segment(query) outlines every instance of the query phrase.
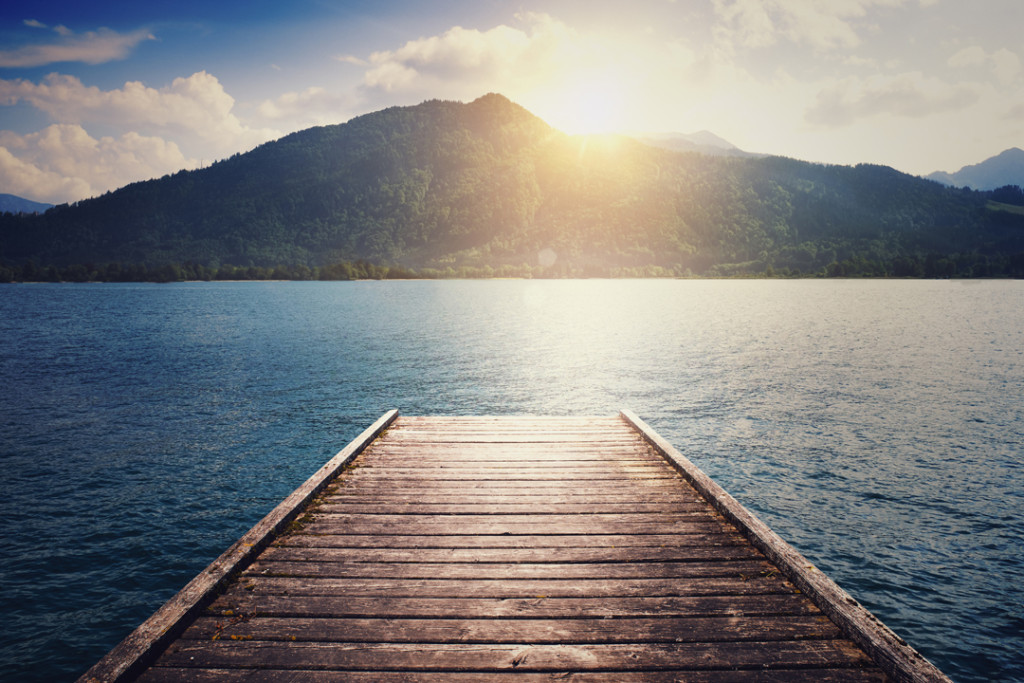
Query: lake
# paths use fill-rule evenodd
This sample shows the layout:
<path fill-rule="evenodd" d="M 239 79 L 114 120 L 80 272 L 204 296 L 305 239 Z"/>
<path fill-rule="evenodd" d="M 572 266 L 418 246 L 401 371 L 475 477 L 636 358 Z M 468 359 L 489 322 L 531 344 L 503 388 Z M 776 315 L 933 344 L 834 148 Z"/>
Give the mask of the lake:
<path fill-rule="evenodd" d="M 407 415 L 490 414 L 612 415 L 629 407 L 956 681 L 1024 680 L 1024 399 L 1024 281 L 765 280 L 494 280 L 484 281 L 283 282 L 0 286 L 0 454 L 4 551 L 0 560 L 0 676 L 9 681 L 71 680 L 87 669 L 366 426 L 392 407 Z"/>

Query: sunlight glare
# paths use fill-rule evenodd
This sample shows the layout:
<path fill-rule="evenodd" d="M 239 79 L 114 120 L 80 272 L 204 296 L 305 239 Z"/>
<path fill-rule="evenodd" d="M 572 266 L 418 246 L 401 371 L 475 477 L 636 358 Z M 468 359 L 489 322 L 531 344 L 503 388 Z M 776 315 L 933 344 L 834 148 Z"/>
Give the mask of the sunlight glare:
<path fill-rule="evenodd" d="M 552 125 L 570 134 L 595 134 L 615 132 L 623 129 L 624 100 L 622 89 L 612 80 L 599 74 L 578 79 L 561 93 L 553 107 Z"/>

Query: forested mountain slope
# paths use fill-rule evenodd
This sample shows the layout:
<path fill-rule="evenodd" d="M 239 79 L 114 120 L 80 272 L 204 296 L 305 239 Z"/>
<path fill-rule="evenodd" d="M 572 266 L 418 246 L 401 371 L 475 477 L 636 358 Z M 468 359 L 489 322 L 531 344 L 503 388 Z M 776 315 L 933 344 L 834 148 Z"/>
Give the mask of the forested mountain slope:
<path fill-rule="evenodd" d="M 500 95 L 491 94 L 467 104 L 436 101 L 369 114 L 339 125 L 307 129 L 202 169 L 135 184 L 78 204 L 57 206 L 40 216 L 5 215 L 0 221 L 0 262 L 10 267 L 30 260 L 39 265 L 110 263 L 158 265 L 187 262 L 209 266 L 321 266 L 340 261 L 365 260 L 375 264 L 437 270 L 484 267 L 534 275 L 679 274 L 732 274 L 790 270 L 806 273 L 851 268 L 860 273 L 920 275 L 940 261 L 967 274 L 1003 274 L 1024 251 L 1024 216 L 981 193 L 955 189 L 878 166 L 824 166 L 782 158 L 714 157 L 655 148 L 624 137 L 568 137 Z"/>

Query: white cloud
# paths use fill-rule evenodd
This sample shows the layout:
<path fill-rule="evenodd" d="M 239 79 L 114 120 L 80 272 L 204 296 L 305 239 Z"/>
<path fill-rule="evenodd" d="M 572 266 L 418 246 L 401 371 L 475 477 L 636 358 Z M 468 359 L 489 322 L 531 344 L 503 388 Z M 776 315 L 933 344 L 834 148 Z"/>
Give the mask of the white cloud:
<path fill-rule="evenodd" d="M 955 68 L 963 68 L 983 65 L 987 59 L 987 55 L 984 49 L 978 46 L 972 46 L 960 50 L 948 59 L 947 64 Z"/>
<path fill-rule="evenodd" d="M 146 28 L 123 34 L 104 28 L 92 32 L 76 35 L 64 26 L 58 26 L 53 29 L 63 38 L 58 42 L 42 45 L 29 45 L 14 49 L 0 51 L 0 67 L 8 68 L 19 67 L 35 67 L 60 62 L 82 62 L 94 65 L 125 58 L 142 41 L 155 38 Z M 34 20 L 26 20 L 25 24 L 32 27 L 47 28 L 44 24 Z"/>
<path fill-rule="evenodd" d="M 1024 120 L 1024 101 L 1011 107 L 1006 113 L 1003 118 L 1006 120 L 1017 122 Z"/>
<path fill-rule="evenodd" d="M 713 0 L 714 9 L 720 23 L 715 27 L 715 36 L 722 43 L 734 48 L 758 48 L 771 46 L 783 40 L 809 45 L 819 49 L 848 48 L 861 44 L 858 21 L 866 18 L 875 7 L 898 7 L 906 4 L 907 0 Z"/>
<path fill-rule="evenodd" d="M 369 62 L 354 55 L 345 54 L 343 55 L 336 55 L 334 59 L 341 62 L 365 67 L 369 65 Z"/>
<path fill-rule="evenodd" d="M 109 137 L 94 138 L 80 125 L 54 124 L 40 131 L 22 136 L 9 131 L 0 131 L 0 187 L 11 193 L 53 203 L 77 200 L 97 195 L 135 181 L 155 177 L 196 165 L 196 161 L 185 157 L 175 143 L 154 137 L 146 137 L 129 132 L 117 138 Z"/>
<path fill-rule="evenodd" d="M 713 4 L 716 14 L 723 23 L 716 27 L 716 35 L 724 42 L 737 43 L 749 48 L 765 47 L 777 43 L 777 29 L 774 19 L 769 15 L 770 2 L 763 3 L 756 0 L 714 0 Z"/>
<path fill-rule="evenodd" d="M 968 107 L 977 102 L 980 94 L 977 88 L 970 85 L 960 84 L 952 85 L 918 72 L 909 72 L 895 75 L 879 75 L 868 78 L 848 77 L 840 80 L 820 91 L 816 102 L 806 114 L 806 118 L 809 123 L 831 127 L 848 125 L 860 119 L 884 115 L 917 118 Z"/>
<path fill-rule="evenodd" d="M 298 129 L 316 125 L 323 125 L 341 122 L 351 117 L 352 97 L 335 91 L 329 91 L 322 87 L 312 87 L 300 92 L 289 92 L 263 102 L 256 108 L 257 113 L 267 121 L 275 125 L 285 124 L 290 129 Z"/>
<path fill-rule="evenodd" d="M 52 73 L 39 83 L 23 80 L 0 80 L 0 105 L 30 104 L 48 115 L 56 123 L 34 133 L 23 135 L 0 130 L 3 157 L 0 166 L 0 187 L 35 198 L 56 202 L 80 199 L 114 189 L 128 183 L 195 166 L 197 157 L 210 160 L 238 152 L 279 136 L 278 130 L 248 126 L 235 113 L 235 100 L 224 89 L 218 79 L 203 71 L 184 78 L 177 78 L 163 88 L 151 88 L 140 82 L 127 82 L 121 89 L 105 90 L 84 84 L 76 77 Z M 305 93 L 305 97 L 281 98 L 279 113 L 288 103 L 298 111 L 315 93 Z M 89 130 L 94 126 L 116 134 L 100 136 Z"/>
<path fill-rule="evenodd" d="M 1003 48 L 992 54 L 990 58 L 992 63 L 994 72 L 999 81 L 1005 84 L 1009 83 L 1016 79 L 1021 73 L 1021 61 L 1017 54 L 1007 49 Z"/>
<path fill-rule="evenodd" d="M 716 50 L 680 39 L 656 40 L 644 29 L 625 34 L 609 29 L 602 31 L 578 31 L 547 14 L 527 13 L 517 15 L 515 25 L 500 25 L 485 31 L 455 27 L 439 34 L 410 41 L 394 49 L 378 51 L 368 57 L 358 104 L 365 109 L 396 104 L 411 104 L 424 98 L 474 99 L 487 92 L 501 92 L 556 127 L 571 132 L 593 128 L 666 129 L 689 128 L 688 120 L 699 117 L 703 126 L 748 109 L 741 100 L 753 90 L 771 90 L 776 83 L 757 81 Z M 268 115 L 274 110 L 265 102 L 264 110 Z"/>
<path fill-rule="evenodd" d="M 371 67 L 365 76 L 365 84 L 371 88 L 379 88 L 389 92 L 407 87 L 420 78 L 433 76 L 438 77 L 460 73 L 495 74 L 516 63 L 531 46 L 534 38 L 521 30 L 501 25 L 485 32 L 456 26 L 441 35 L 410 41 L 397 50 L 376 52 L 369 57 Z"/>
<path fill-rule="evenodd" d="M 394 61 L 382 61 L 364 75 L 364 84 L 372 89 L 379 89 L 389 93 L 398 90 L 405 89 L 416 83 L 420 75 L 415 69 Z"/>
<path fill-rule="evenodd" d="M 198 72 L 186 78 L 177 78 L 168 86 L 159 89 L 151 88 L 138 81 L 126 82 L 122 89 L 104 90 L 83 84 L 77 77 L 51 73 L 41 84 L 23 80 L 0 80 L 0 103 L 11 105 L 23 100 L 48 114 L 58 123 L 76 124 L 95 123 L 132 129 L 143 133 L 184 136 L 183 142 L 193 140 L 211 154 L 233 153 L 278 136 L 277 130 L 254 129 L 243 124 L 233 112 L 235 101 L 223 88 L 217 78 L 205 72 Z"/>
<path fill-rule="evenodd" d="M 947 62 L 950 67 L 963 69 L 970 68 L 984 68 L 989 70 L 1001 84 L 1008 84 L 1014 81 L 1022 72 L 1021 60 L 1017 54 L 1004 47 L 990 54 L 984 48 L 975 45 L 960 50 L 950 57 Z"/>
<path fill-rule="evenodd" d="M 87 197 L 94 194 L 88 181 L 75 177 L 67 177 L 61 174 L 40 168 L 13 155 L 7 148 L 0 146 L 0 182 L 7 192 L 37 201 L 43 201 L 51 203 L 61 203 Z"/>

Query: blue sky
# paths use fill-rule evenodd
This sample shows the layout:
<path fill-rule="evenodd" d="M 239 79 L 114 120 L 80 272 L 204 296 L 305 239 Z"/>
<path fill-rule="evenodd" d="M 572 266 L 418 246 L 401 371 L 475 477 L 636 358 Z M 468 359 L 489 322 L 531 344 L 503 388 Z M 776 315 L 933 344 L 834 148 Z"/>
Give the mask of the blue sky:
<path fill-rule="evenodd" d="M 1024 143 L 1024 3 L 1017 0 L 634 0 L 627 2 L 603 0 L 452 0 L 436 2 L 322 0 L 238 2 L 234 0 L 75 3 L 43 1 L 0 8 L 0 191 L 48 202 L 75 201 L 139 180 L 205 164 L 308 126 L 343 122 L 359 114 L 434 98 L 468 101 L 488 92 L 501 92 L 566 133 L 712 131 L 744 149 L 830 163 L 879 163 L 917 174 L 960 168 Z"/>

